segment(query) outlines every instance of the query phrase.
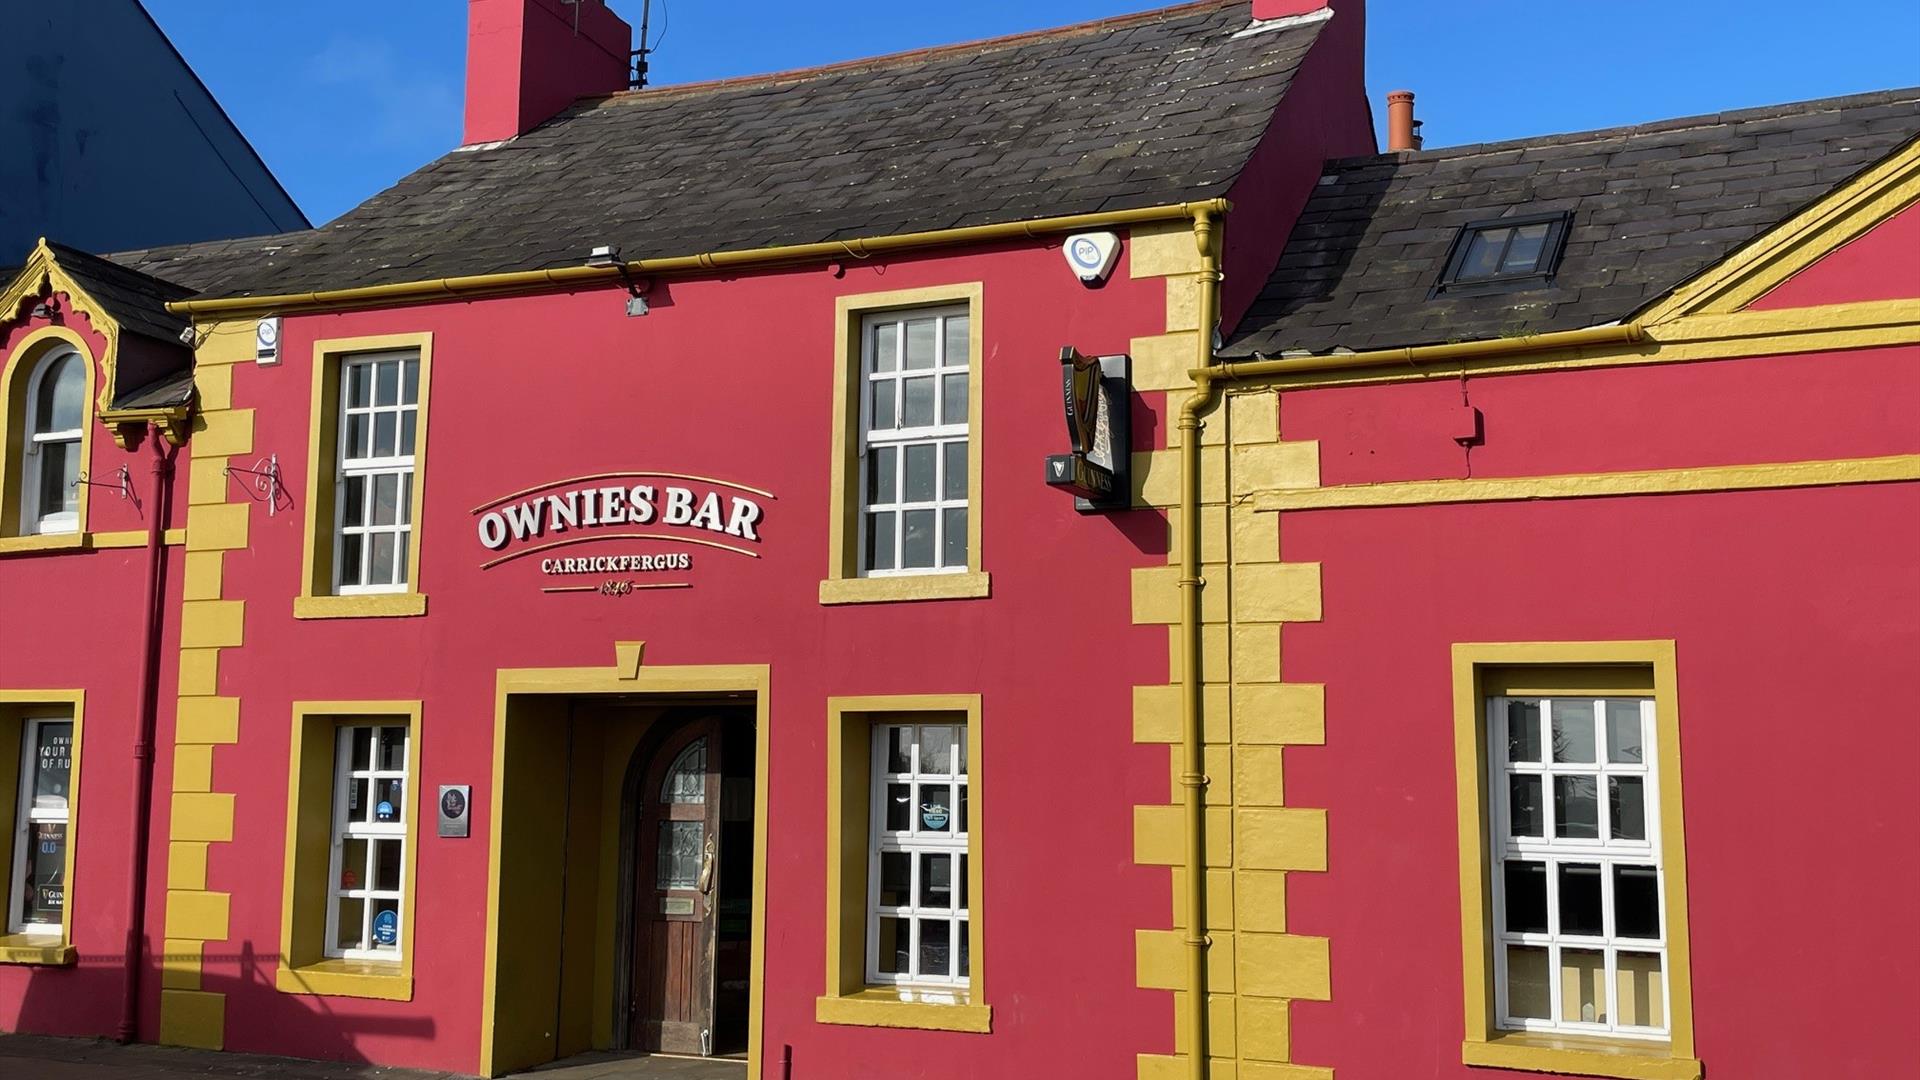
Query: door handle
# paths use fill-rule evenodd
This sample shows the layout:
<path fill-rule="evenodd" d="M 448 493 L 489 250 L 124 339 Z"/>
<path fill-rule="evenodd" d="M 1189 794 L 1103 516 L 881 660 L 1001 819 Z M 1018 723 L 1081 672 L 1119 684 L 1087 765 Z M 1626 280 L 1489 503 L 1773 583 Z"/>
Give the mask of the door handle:
<path fill-rule="evenodd" d="M 704 843 L 702 864 L 698 879 L 698 887 L 703 894 L 711 892 L 716 852 L 716 841 L 714 836 L 709 834 Z"/>

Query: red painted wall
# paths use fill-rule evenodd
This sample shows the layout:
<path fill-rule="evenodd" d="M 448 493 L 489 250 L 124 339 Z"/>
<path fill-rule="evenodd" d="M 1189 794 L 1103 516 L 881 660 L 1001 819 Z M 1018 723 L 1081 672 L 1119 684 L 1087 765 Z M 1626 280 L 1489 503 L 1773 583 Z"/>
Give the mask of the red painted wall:
<path fill-rule="evenodd" d="M 1856 301 L 1920 298 L 1920 204 L 1910 205 L 1846 245 L 1831 252 L 1750 304 L 1752 310 L 1772 310 Z"/>
<path fill-rule="evenodd" d="M 0 1030 L 95 1036 L 113 1035 L 122 1000 L 129 875 L 133 848 L 128 841 L 141 664 L 140 641 L 146 552 L 140 548 L 0 556 L 0 689 L 84 689 L 79 798 L 70 833 L 75 863 L 70 895 L 73 940 L 80 961 L 70 968 L 0 965 Z M 177 673 L 177 622 L 169 621 L 162 642 L 161 688 L 162 712 L 155 766 L 156 810 L 147 841 L 156 871 L 147 888 L 146 936 L 155 950 L 162 940 L 167 839 L 166 798 L 172 766 L 171 702 Z M 150 494 L 151 445 L 123 452 L 105 428 L 94 427 L 86 473 L 106 479 L 121 465 L 129 467 L 141 504 L 119 499 L 110 488 L 93 488 L 89 498 L 89 531 L 144 530 L 154 504 Z M 0 366 L 27 334 L 48 324 L 46 319 L 22 318 L 0 325 Z M 167 610 L 178 612 L 181 551 L 169 548 Z M 83 315 L 62 316 L 87 342 L 97 358 L 106 344 Z M 147 1039 L 157 1030 L 157 996 L 145 998 L 140 1030 Z M 175 498 L 167 520 L 171 527 L 185 524 L 184 498 Z M 0 789 L 12 797 L 18 777 L 0 778 Z M 189 454 L 183 448 L 175 460 L 184 478 Z M 95 392 L 104 382 L 96 367 Z"/>
<path fill-rule="evenodd" d="M 892 1061 L 895 1076 L 1131 1075 L 1136 1051 L 1172 1048 L 1168 997 L 1134 988 L 1133 929 L 1167 922 L 1168 874 L 1132 865 L 1131 806 L 1168 799 L 1167 753 L 1130 743 L 1131 679 L 1090 673 L 1165 670 L 1165 638 L 1098 631 L 1128 627 L 1127 568 L 1165 562 L 1165 528 L 1157 515 L 1082 516 L 1041 481 L 1041 459 L 1064 442 L 1057 396 L 1059 346 L 1114 353 L 1161 327 L 1161 282 L 1131 280 L 1124 262 L 1102 290 L 1083 288 L 1050 244 L 852 265 L 842 279 L 818 269 L 653 285 L 651 315 L 627 319 L 620 290 L 287 320 L 282 367 L 235 369 L 234 406 L 256 410 L 256 448 L 277 454 L 303 505 L 311 343 L 317 338 L 427 330 L 435 333 L 421 575 L 431 612 L 423 618 L 297 622 L 290 617 L 301 561 L 301 514 L 253 515 L 250 549 L 227 556 L 224 596 L 246 600 L 246 646 L 222 653 L 221 692 L 241 697 L 240 743 L 215 759 L 214 789 L 238 792 L 235 842 L 212 845 L 209 887 L 232 892 L 232 942 L 207 951 L 254 959 L 209 961 L 203 985 L 227 993 L 227 1048 L 472 1070 L 478 1045 L 496 668 L 609 665 L 614 640 L 646 640 L 648 664 L 772 664 L 766 1036 L 769 1065 L 791 1044 L 799 1075 L 839 1075 L 849 1061 Z M 987 1037 L 815 1025 L 824 961 L 824 719 L 828 695 L 977 692 L 983 695 L 986 954 L 995 1033 Z M 978 280 L 984 282 L 983 553 L 994 595 L 974 601 L 822 608 L 816 594 L 826 568 L 834 296 Z M 421 785 L 474 783 L 474 840 L 424 839 L 418 858 L 416 997 L 410 1004 L 288 996 L 272 989 L 279 928 L 290 702 L 338 698 L 424 699 Z M 616 598 L 542 594 L 536 558 L 485 571 L 471 507 L 543 481 L 618 468 L 653 468 L 721 477 L 770 490 L 758 561 L 696 548 L 691 588 Z M 1080 897 L 1070 916 L 1034 918 L 1034 896 Z"/>

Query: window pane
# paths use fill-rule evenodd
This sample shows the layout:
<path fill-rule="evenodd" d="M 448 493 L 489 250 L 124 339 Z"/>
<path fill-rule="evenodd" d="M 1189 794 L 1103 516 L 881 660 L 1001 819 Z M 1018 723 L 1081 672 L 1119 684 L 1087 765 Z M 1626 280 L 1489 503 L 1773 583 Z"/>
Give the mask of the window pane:
<path fill-rule="evenodd" d="M 1595 1023 L 1607 1023 L 1605 1010 L 1604 954 L 1598 950 L 1563 949 L 1561 953 L 1561 1020 Z"/>
<path fill-rule="evenodd" d="M 1558 902 L 1560 918 L 1559 933 L 1566 935 L 1597 936 L 1604 934 L 1601 867 L 1597 864 L 1583 863 L 1563 863 L 1558 866 Z"/>
<path fill-rule="evenodd" d="M 1598 826 L 1595 776 L 1556 776 L 1554 780 L 1555 833 L 1559 838 L 1578 839 L 1598 838 Z"/>
<path fill-rule="evenodd" d="M 394 455 L 397 443 L 396 434 L 396 414 L 389 412 L 383 412 L 374 414 L 374 432 L 372 454 L 376 457 L 390 457 Z"/>
<path fill-rule="evenodd" d="M 941 424 L 959 424 L 967 422 L 969 401 L 968 396 L 967 375 L 963 373 L 943 376 L 941 380 L 942 396 Z"/>
<path fill-rule="evenodd" d="M 695 740 L 680 752 L 669 766 L 668 773 L 662 785 L 661 800 L 672 804 L 697 805 L 705 803 L 707 773 L 705 736 Z"/>
<path fill-rule="evenodd" d="M 968 825 L 969 793 L 969 786 L 964 783 L 957 785 L 958 800 L 957 831 L 963 833 L 967 831 Z"/>
<path fill-rule="evenodd" d="M 964 507 L 944 509 L 942 565 L 946 567 L 965 567 L 967 563 L 968 529 L 967 523 L 968 509 Z"/>
<path fill-rule="evenodd" d="M 359 585 L 365 583 L 362 563 L 363 543 L 363 536 L 359 534 L 348 534 L 341 537 L 341 546 L 339 572 L 340 581 L 343 586 Z"/>
<path fill-rule="evenodd" d="M 660 822 L 656 879 L 656 887 L 660 889 L 691 889 L 696 888 L 704 838 L 704 822 L 696 820 L 665 820 Z"/>
<path fill-rule="evenodd" d="M 937 320 L 928 318 L 910 320 L 906 323 L 905 366 L 906 370 L 918 370 L 934 367 Z"/>
<path fill-rule="evenodd" d="M 348 416 L 345 437 L 343 443 L 343 456 L 349 459 L 368 457 L 369 419 L 364 413 Z"/>
<path fill-rule="evenodd" d="M 868 515 L 866 567 L 873 570 L 887 570 L 895 568 L 895 535 L 897 515 L 891 512 Z"/>
<path fill-rule="evenodd" d="M 945 351 L 944 362 L 946 366 L 958 366 L 970 364 L 969 336 L 970 320 L 969 315 L 955 315 L 945 318 Z"/>
<path fill-rule="evenodd" d="M 1545 947 L 1510 945 L 1506 949 L 1507 966 L 1508 1014 L 1514 1018 L 1547 1019 L 1550 1013 L 1550 987 L 1548 979 L 1548 951 Z"/>
<path fill-rule="evenodd" d="M 944 853 L 921 853 L 920 857 L 920 888 L 919 905 L 923 907 L 943 909 L 951 907 L 953 900 L 953 857 Z"/>
<path fill-rule="evenodd" d="M 935 511 L 929 510 L 906 511 L 902 516 L 904 527 L 901 564 L 902 568 L 931 568 L 934 564 L 935 538 L 934 533 Z"/>
<path fill-rule="evenodd" d="M 373 729 L 369 727 L 356 727 L 351 729 L 351 751 L 350 769 L 357 771 L 365 771 L 371 767 L 371 751 L 373 739 Z"/>
<path fill-rule="evenodd" d="M 920 749 L 919 770 L 922 774 L 947 775 L 951 773 L 952 747 L 953 737 L 951 728 L 930 726 L 920 728 Z"/>
<path fill-rule="evenodd" d="M 969 905 L 968 855 L 962 854 L 959 859 L 958 883 L 959 893 L 958 907 L 965 911 Z M 964 786 L 961 790 L 963 808 L 964 807 L 966 791 Z M 964 831 L 964 812 L 962 818 L 962 825 Z"/>
<path fill-rule="evenodd" d="M 345 950 L 364 948 L 363 925 L 367 905 L 362 898 L 343 897 L 336 900 L 337 922 L 336 947 Z"/>
<path fill-rule="evenodd" d="M 942 497 L 951 500 L 965 500 L 968 494 L 968 476 L 967 443 L 963 441 L 942 443 L 943 464 Z"/>
<path fill-rule="evenodd" d="M 396 551 L 395 536 L 391 533 L 377 533 L 370 536 L 371 554 L 366 583 L 372 585 L 383 585 L 396 583 L 394 564 Z"/>
<path fill-rule="evenodd" d="M 27 841 L 27 849 L 22 860 L 24 877 L 20 914 L 23 922 L 59 924 L 64 908 L 66 851 L 68 826 L 65 822 L 32 822 L 30 831 L 14 834 Z"/>
<path fill-rule="evenodd" d="M 951 789 L 946 783 L 918 785 L 918 801 L 919 827 L 922 831 L 941 833 L 949 832 L 953 825 L 951 810 Z"/>
<path fill-rule="evenodd" d="M 373 498 L 371 512 L 371 523 L 375 525 L 393 525 L 398 523 L 398 510 L 399 476 L 393 473 L 384 473 L 372 477 Z"/>
<path fill-rule="evenodd" d="M 1540 705 L 1538 701 L 1510 701 L 1507 706 L 1507 718 L 1508 760 L 1516 762 L 1540 762 Z"/>
<path fill-rule="evenodd" d="M 898 362 L 899 330 L 898 324 L 889 322 L 876 325 L 874 329 L 874 372 L 891 372 L 897 370 Z"/>
<path fill-rule="evenodd" d="M 383 898 L 372 901 L 374 909 L 372 923 L 372 944 L 375 949 L 397 950 L 399 941 L 400 926 L 399 921 L 399 900 L 395 898 Z"/>
<path fill-rule="evenodd" d="M 401 867 L 402 841 L 396 839 L 386 840 L 374 840 L 375 859 L 373 889 L 381 891 L 398 891 L 401 883 Z"/>
<path fill-rule="evenodd" d="M 1555 700 L 1550 702 L 1553 756 L 1554 762 L 1589 763 L 1596 761 L 1595 706 L 1591 700 Z"/>
<path fill-rule="evenodd" d="M 83 362 L 76 354 L 69 353 L 54 362 L 41 378 L 33 430 L 37 435 L 82 428 L 83 420 L 85 388 Z"/>
<path fill-rule="evenodd" d="M 869 505 L 896 502 L 896 474 L 898 450 L 891 446 L 872 447 L 868 453 L 867 484 L 867 498 Z"/>
<path fill-rule="evenodd" d="M 912 802 L 910 785 L 903 783 L 894 783 L 887 786 L 887 801 L 885 825 L 886 831 L 903 832 L 910 828 L 912 817 Z"/>
<path fill-rule="evenodd" d="M 919 936 L 919 973 L 924 976 L 946 976 L 950 974 L 949 959 L 950 924 L 947 919 L 916 919 Z"/>
<path fill-rule="evenodd" d="M 1646 938 L 1659 938 L 1661 926 L 1657 867 L 1651 866 L 1615 865 L 1613 869 L 1614 880 L 1615 932 L 1617 937 Z"/>
<path fill-rule="evenodd" d="M 348 784 L 348 817 L 350 821 L 363 822 L 371 820 L 371 808 L 368 797 L 369 780 L 363 778 L 354 778 Z"/>
<path fill-rule="evenodd" d="M 387 771 L 404 771 L 406 767 L 407 728 L 398 726 L 386 726 L 380 729 L 380 747 L 378 768 Z"/>
<path fill-rule="evenodd" d="M 348 475 L 344 480 L 341 498 L 341 520 L 344 527 L 358 527 L 365 524 L 366 512 L 367 478 L 360 475 Z"/>
<path fill-rule="evenodd" d="M 1505 893 L 1506 930 L 1515 933 L 1548 933 L 1548 915 L 1546 866 L 1545 862 L 1514 860 L 1507 860 L 1503 866 Z"/>
<path fill-rule="evenodd" d="M 909 973 L 910 946 L 909 919 L 883 916 L 878 921 L 878 943 L 876 961 L 878 972 L 903 976 Z"/>
<path fill-rule="evenodd" d="M 34 452 L 39 462 L 38 490 L 34 510 L 35 516 L 40 518 L 63 513 L 77 511 L 78 500 L 77 489 L 74 484 L 78 477 L 78 443 L 59 441 L 38 443 Z"/>
<path fill-rule="evenodd" d="M 896 415 L 895 404 L 895 395 L 897 382 L 891 379 L 885 379 L 871 383 L 871 401 L 870 430 L 884 431 L 897 429 L 899 425 Z"/>
<path fill-rule="evenodd" d="M 934 422 L 935 379 L 929 376 L 903 379 L 903 402 L 901 410 L 901 427 L 931 426 Z"/>
<path fill-rule="evenodd" d="M 936 488 L 936 446 L 929 444 L 910 445 L 904 448 L 904 502 L 926 502 L 934 500 Z"/>
<path fill-rule="evenodd" d="M 401 403 L 407 405 L 418 404 L 418 388 L 419 362 L 416 358 L 403 361 L 403 375 Z"/>
<path fill-rule="evenodd" d="M 961 921 L 958 925 L 959 938 L 958 945 L 957 975 L 963 978 L 967 977 L 970 973 L 969 937 L 970 925 L 968 921 Z"/>
<path fill-rule="evenodd" d="M 371 380 L 370 376 L 371 366 L 364 363 L 357 363 L 347 366 L 348 386 L 348 404 L 350 408 L 361 408 L 371 404 Z"/>
<path fill-rule="evenodd" d="M 404 821 L 404 805 L 402 797 L 404 780 L 396 778 L 382 778 L 375 781 L 375 804 L 373 810 L 373 820 L 380 823 L 398 823 Z"/>
<path fill-rule="evenodd" d="M 71 770 L 72 722 L 43 722 L 37 726 L 31 784 L 32 790 L 31 808 L 37 811 L 63 811 L 67 809 Z"/>
<path fill-rule="evenodd" d="M 1616 992 L 1620 1024 L 1644 1027 L 1664 1028 L 1666 1024 L 1664 1012 L 1664 987 L 1661 956 L 1655 954 L 1621 952 L 1616 957 Z"/>
<path fill-rule="evenodd" d="M 376 392 L 375 401 L 376 406 L 390 406 L 398 404 L 398 364 L 390 361 L 375 363 Z"/>
<path fill-rule="evenodd" d="M 1516 228 L 1513 237 L 1501 266 L 1501 273 L 1528 273 L 1537 269 L 1549 228 L 1549 223 L 1543 222 Z"/>
<path fill-rule="evenodd" d="M 399 421 L 400 431 L 400 442 L 399 453 L 403 456 L 412 456 L 415 451 L 415 431 L 417 424 L 417 413 L 411 410 L 401 412 Z"/>
<path fill-rule="evenodd" d="M 1611 838 L 1617 840 L 1645 841 L 1646 837 L 1644 794 L 1644 781 L 1638 777 L 1609 777 L 1610 830 Z"/>
<path fill-rule="evenodd" d="M 342 890 L 360 890 L 368 887 L 367 875 L 369 839 L 349 837 L 343 840 L 338 888 Z"/>
<path fill-rule="evenodd" d="M 1497 270 L 1501 254 L 1511 230 L 1506 228 L 1477 230 L 1469 238 L 1467 251 L 1457 276 L 1461 280 L 1494 275 Z"/>
<path fill-rule="evenodd" d="M 1641 702 L 1635 700 L 1610 699 L 1605 702 L 1608 739 L 1608 761 L 1615 763 L 1643 763 L 1644 757 Z"/>
<path fill-rule="evenodd" d="M 908 726 L 893 726 L 888 728 L 888 747 L 887 772 L 903 774 L 912 772 L 912 728 Z"/>
<path fill-rule="evenodd" d="M 1509 808 L 1510 834 L 1516 836 L 1539 837 L 1544 835 L 1543 777 L 1537 775 L 1509 775 Z"/>
<path fill-rule="evenodd" d="M 907 852 L 885 851 L 880 854 L 880 873 L 879 904 L 885 906 L 905 906 L 911 902 L 910 889 L 911 857 Z"/>

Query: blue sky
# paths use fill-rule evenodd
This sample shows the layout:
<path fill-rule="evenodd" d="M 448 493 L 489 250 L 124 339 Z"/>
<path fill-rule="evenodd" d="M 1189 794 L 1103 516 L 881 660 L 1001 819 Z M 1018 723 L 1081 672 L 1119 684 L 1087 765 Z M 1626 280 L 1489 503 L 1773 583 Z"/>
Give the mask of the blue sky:
<path fill-rule="evenodd" d="M 1920 5 L 1910 0 L 1856 0 L 1819 6 L 1770 0 L 1370 0 L 1368 84 L 1377 116 L 1384 120 L 1383 95 L 1393 88 L 1415 89 L 1429 147 L 1614 125 L 1802 99 L 1920 84 Z M 460 0 L 330 0 L 326 3 L 213 3 L 208 0 L 145 0 L 148 8 L 314 222 L 330 220 L 456 144 L 460 138 L 466 4 Z M 1166 5 L 1154 0 L 976 0 L 968 5 L 878 0 L 816 0 L 808 5 L 768 0 L 654 0 L 654 85 L 750 74 L 1053 26 Z M 637 27 L 643 0 L 610 0 Z"/>

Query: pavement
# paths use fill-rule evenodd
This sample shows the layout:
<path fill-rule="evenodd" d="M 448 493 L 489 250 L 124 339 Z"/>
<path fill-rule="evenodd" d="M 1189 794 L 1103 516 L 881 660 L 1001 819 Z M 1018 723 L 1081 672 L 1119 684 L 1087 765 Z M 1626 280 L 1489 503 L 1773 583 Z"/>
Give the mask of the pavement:
<path fill-rule="evenodd" d="M 466 1080 L 464 1074 L 387 1067 L 363 1063 L 314 1061 L 265 1055 L 218 1052 L 141 1044 L 121 1045 L 107 1040 L 0 1034 L 0 1080 L 254 1080 Z M 746 1080 L 745 1060 L 588 1053 L 544 1066 L 525 1074 L 543 1080 Z"/>

